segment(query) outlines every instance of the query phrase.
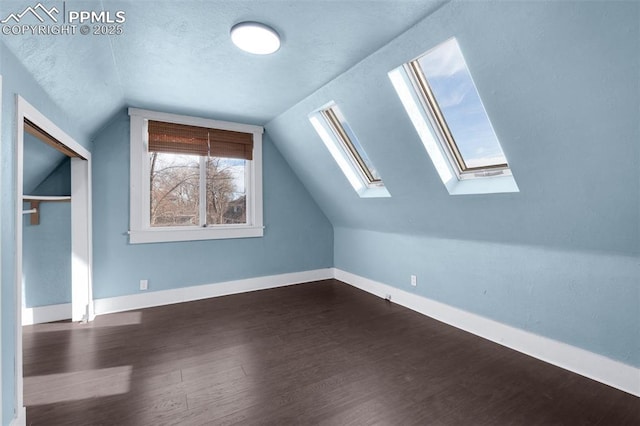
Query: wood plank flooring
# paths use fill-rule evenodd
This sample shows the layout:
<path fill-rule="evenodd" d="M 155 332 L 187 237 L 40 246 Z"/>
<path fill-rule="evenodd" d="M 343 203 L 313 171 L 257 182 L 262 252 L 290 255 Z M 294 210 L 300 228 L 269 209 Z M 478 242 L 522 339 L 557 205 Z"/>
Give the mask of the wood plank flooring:
<path fill-rule="evenodd" d="M 319 282 L 98 317 L 93 324 L 86 325 L 61 322 L 24 327 L 25 401 L 28 425 L 230 425 L 234 424 L 295 425 L 640 425 L 640 399 L 482 339 L 373 296 L 334 280 Z"/>

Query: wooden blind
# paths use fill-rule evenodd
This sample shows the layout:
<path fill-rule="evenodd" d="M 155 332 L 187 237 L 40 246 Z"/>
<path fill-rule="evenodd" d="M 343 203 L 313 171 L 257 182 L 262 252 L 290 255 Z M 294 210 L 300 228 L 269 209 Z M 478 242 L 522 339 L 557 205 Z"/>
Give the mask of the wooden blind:
<path fill-rule="evenodd" d="M 226 130 L 163 122 L 148 120 L 149 152 L 159 152 L 218 157 L 233 158 L 252 160 L 253 146 L 253 134 Z"/>

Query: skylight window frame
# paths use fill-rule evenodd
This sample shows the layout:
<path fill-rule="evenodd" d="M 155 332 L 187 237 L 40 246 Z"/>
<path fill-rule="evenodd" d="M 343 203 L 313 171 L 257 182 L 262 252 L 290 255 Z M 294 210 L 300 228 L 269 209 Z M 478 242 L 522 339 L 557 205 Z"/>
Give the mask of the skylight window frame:
<path fill-rule="evenodd" d="M 320 113 L 332 130 L 334 134 L 343 145 L 351 160 L 368 186 L 379 186 L 383 185 L 382 180 L 373 176 L 373 174 L 365 162 L 348 135 L 341 123 L 335 112 L 336 105 L 332 105 L 320 111 Z"/>
<path fill-rule="evenodd" d="M 498 175 L 511 175 L 510 168 L 508 163 L 504 163 L 482 166 L 468 167 L 460 151 L 450 130 L 446 120 L 424 72 L 419 62 L 421 56 L 405 64 L 404 69 L 424 109 L 433 129 L 434 129 L 448 159 L 459 180 L 473 178 L 492 177 Z"/>
<path fill-rule="evenodd" d="M 334 101 L 329 102 L 308 115 L 309 121 L 353 189 L 362 198 L 385 198 L 391 196 L 382 179 L 376 179 L 357 149 L 355 144 L 350 139 L 347 132 L 342 123 L 347 121 Z M 350 125 L 351 134 L 357 137 Z M 363 166 L 369 171 L 369 177 L 364 170 Z M 331 113 L 324 112 L 331 109 L 333 114 L 331 119 Z M 353 153 L 358 153 L 359 162 Z M 345 139 L 350 142 L 345 143 Z M 365 151 L 363 155 L 367 156 Z"/>
<path fill-rule="evenodd" d="M 445 140 L 444 133 L 436 121 L 435 116 L 420 89 L 410 65 L 413 60 L 419 61 L 434 49 L 430 49 L 411 59 L 398 65 L 388 72 L 388 77 L 408 118 L 413 126 L 441 181 L 450 195 L 516 193 L 521 192 L 512 173 L 511 165 L 505 157 L 507 168 L 501 164 L 496 167 L 467 168 L 465 172 L 459 167 L 453 153 Z M 489 120 L 488 124 L 495 135 L 492 124 L 485 109 L 485 115 Z M 483 108 L 482 100 L 478 99 Z M 502 146 L 498 140 L 501 151 Z"/>

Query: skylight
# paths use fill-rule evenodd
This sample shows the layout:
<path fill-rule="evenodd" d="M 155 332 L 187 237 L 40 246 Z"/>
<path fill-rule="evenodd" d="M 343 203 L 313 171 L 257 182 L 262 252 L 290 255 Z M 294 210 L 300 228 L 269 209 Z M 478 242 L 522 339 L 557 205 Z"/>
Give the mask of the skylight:
<path fill-rule="evenodd" d="M 457 194 L 503 192 L 518 192 L 504 153 L 485 110 L 456 38 L 451 38 L 401 67 L 390 72 L 389 76 L 440 176 L 450 193 Z M 456 182 L 481 178 L 484 182 L 476 184 Z"/>
<path fill-rule="evenodd" d="M 431 50 L 421 57 L 411 62 L 410 66 L 422 95 L 430 106 L 461 171 L 489 168 L 507 168 L 508 164 L 485 110 L 456 39 L 452 38 Z"/>
<path fill-rule="evenodd" d="M 335 105 L 322 111 L 322 115 L 331 127 L 335 134 L 345 146 L 360 170 L 369 183 L 381 182 L 381 179 L 373 164 L 338 107 Z"/>
<path fill-rule="evenodd" d="M 384 185 L 378 172 L 342 113 L 336 104 L 330 103 L 329 105 L 311 114 L 309 118 L 313 126 L 327 147 L 341 169 L 357 193 L 362 197 L 386 197 L 390 196 Z"/>

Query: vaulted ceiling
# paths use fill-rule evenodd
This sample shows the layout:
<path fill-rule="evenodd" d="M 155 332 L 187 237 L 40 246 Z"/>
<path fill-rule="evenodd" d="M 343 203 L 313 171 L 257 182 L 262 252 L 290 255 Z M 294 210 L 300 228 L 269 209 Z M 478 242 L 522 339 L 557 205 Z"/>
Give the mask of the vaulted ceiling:
<path fill-rule="evenodd" d="M 259 124 L 265 123 L 372 53 L 446 2 L 418 0 L 313 1 L 309 0 L 165 1 L 101 0 L 103 1 L 68 1 L 63 5 L 67 10 L 84 10 L 125 11 L 122 35 L 29 36 L 3 36 L 2 40 L 57 103 L 89 134 L 98 131 L 115 112 L 125 105 L 212 116 Z M 283 41 L 281 50 L 270 56 L 256 56 L 241 51 L 232 44 L 228 33 L 234 24 L 248 20 L 266 23 L 279 31 Z M 0 9 L 2 17 L 21 10 L 33 2 L 3 0 Z M 62 2 L 48 2 L 48 7 L 57 4 L 62 11 Z"/>
<path fill-rule="evenodd" d="M 95 134 L 119 111 L 130 106 L 265 125 L 267 133 L 334 227 L 356 227 L 388 232 L 579 249 L 639 253 L 638 129 L 640 48 L 640 9 L 637 2 L 542 2 L 383 0 L 357 1 L 310 0 L 236 1 L 135 1 L 104 0 L 100 3 L 67 1 L 66 8 L 127 12 L 122 35 L 1 37 L 4 43 L 84 134 Z M 387 72 L 453 36 L 457 38 L 521 192 L 480 196 L 450 196 L 442 185 L 389 81 Z M 308 114 L 330 101 L 336 101 L 381 174 L 392 198 L 363 200 L 357 196 L 308 122 Z M 248 20 L 261 21 L 275 28 L 283 37 L 283 47 L 272 56 L 254 56 L 238 50 L 230 41 L 229 30 L 235 23 Z M 1 1 L 0 10 L 3 17 L 32 2 Z"/>

